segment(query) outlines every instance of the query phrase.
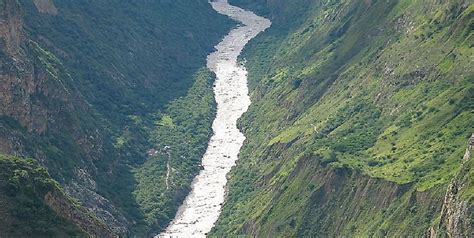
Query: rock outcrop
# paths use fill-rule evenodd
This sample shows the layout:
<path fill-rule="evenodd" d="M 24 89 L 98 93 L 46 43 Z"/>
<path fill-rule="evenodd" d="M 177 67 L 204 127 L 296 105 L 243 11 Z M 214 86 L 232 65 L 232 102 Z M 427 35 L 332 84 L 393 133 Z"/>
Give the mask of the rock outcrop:
<path fill-rule="evenodd" d="M 20 8 L 17 2 L 12 0 L 4 0 L 4 9 L 1 13 L 0 36 L 2 43 L 0 46 L 2 53 L 2 61 L 0 75 L 0 112 L 1 116 L 13 118 L 29 130 L 40 133 L 44 132 L 47 128 L 46 112 L 40 103 L 33 101 L 34 95 L 41 94 L 42 89 L 47 77 L 45 71 L 35 67 L 34 63 L 28 58 L 27 51 L 27 40 L 23 31 L 23 22 Z"/>
<path fill-rule="evenodd" d="M 37 8 L 39 12 L 46 14 L 52 15 L 56 15 L 58 14 L 58 10 L 55 5 L 53 1 L 54 0 L 33 0 L 33 2 Z"/>
<path fill-rule="evenodd" d="M 22 29 L 22 19 L 15 1 L 9 0 L 5 0 L 3 4 L 4 10 L 0 12 L 0 22 L 1 20 L 0 29 L 0 36 L 3 40 L 3 44 L 1 46 L 6 53 L 10 55 L 15 55 L 19 54 L 20 50 L 20 45 L 24 39 L 24 35 Z"/>
<path fill-rule="evenodd" d="M 54 191 L 50 191 L 44 196 L 44 200 L 47 205 L 58 214 L 62 217 L 70 221 L 78 226 L 82 229 L 89 235 L 92 237 L 102 237 L 107 238 L 118 237 L 117 235 L 113 235 L 111 231 L 97 220 L 93 215 L 82 209 L 74 205 L 62 195 L 59 193 Z"/>
<path fill-rule="evenodd" d="M 463 159 L 463 164 L 461 170 L 455 178 L 453 178 L 447 189 L 442 208 L 441 213 L 440 221 L 435 227 L 431 227 L 428 231 L 427 237 L 433 238 L 436 237 L 474 237 L 473 220 L 474 222 L 474 208 L 472 205 L 472 198 L 463 197 L 463 190 L 468 188 L 470 181 L 474 178 L 470 177 L 473 163 L 471 157 L 474 144 L 474 133 L 469 141 L 467 150 Z"/>

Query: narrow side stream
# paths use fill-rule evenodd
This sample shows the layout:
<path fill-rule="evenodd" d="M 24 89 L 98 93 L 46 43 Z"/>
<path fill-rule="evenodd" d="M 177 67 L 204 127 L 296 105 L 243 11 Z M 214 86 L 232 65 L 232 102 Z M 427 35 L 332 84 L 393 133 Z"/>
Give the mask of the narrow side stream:
<path fill-rule="evenodd" d="M 215 47 L 216 51 L 208 56 L 207 67 L 215 73 L 217 77 L 214 88 L 214 92 L 217 103 L 217 114 L 212 126 L 214 134 L 211 138 L 202 162 L 204 168 L 194 180 L 192 186 L 192 190 L 178 211 L 177 215 L 167 228 L 168 229 L 157 237 L 204 237 L 211 230 L 218 218 L 225 195 L 226 176 L 238 158 L 238 154 L 246 137 L 237 128 L 237 121 L 248 108 L 250 104 L 247 85 L 247 71 L 243 65 L 238 64 L 237 59 L 246 44 L 252 39 L 271 25 L 270 21 L 253 13 L 231 5 L 225 0 L 217 0 L 210 3 L 217 12 L 228 16 L 242 24 L 234 29 Z"/>

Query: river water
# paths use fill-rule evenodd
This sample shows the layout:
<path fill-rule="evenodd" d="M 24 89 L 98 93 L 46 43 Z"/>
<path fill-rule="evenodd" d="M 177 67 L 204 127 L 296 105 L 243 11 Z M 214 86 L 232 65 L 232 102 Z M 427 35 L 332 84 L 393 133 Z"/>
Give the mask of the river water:
<path fill-rule="evenodd" d="M 229 32 L 227 36 L 215 47 L 216 51 L 207 57 L 207 67 L 217 75 L 214 87 L 214 92 L 217 103 L 217 114 L 212 126 L 214 134 L 211 138 L 206 152 L 202 160 L 203 170 L 195 178 L 192 184 L 192 190 L 179 209 L 176 216 L 164 232 L 156 237 L 204 237 L 211 230 L 218 218 L 225 196 L 226 176 L 237 160 L 239 151 L 246 137 L 237 129 L 237 121 L 248 108 L 251 102 L 248 94 L 247 79 L 247 72 L 243 64 L 238 63 L 237 59 L 246 44 L 252 39 L 271 25 L 270 21 L 253 13 L 231 5 L 225 0 L 217 0 L 210 3 L 217 12 L 226 15 L 240 23 L 238 27 Z"/>

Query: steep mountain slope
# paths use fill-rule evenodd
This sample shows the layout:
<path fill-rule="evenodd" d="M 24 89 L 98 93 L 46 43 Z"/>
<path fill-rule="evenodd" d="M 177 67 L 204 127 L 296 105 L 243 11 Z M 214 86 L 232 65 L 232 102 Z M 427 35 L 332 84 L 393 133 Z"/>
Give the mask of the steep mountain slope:
<path fill-rule="evenodd" d="M 473 229 L 474 213 L 474 207 L 472 203 L 474 195 L 473 190 L 473 180 L 474 170 L 473 166 L 474 162 L 472 158 L 474 143 L 474 134 L 469 141 L 468 147 L 466 151 L 461 169 L 458 173 L 452 180 L 449 185 L 444 199 L 441 214 L 439 218 L 439 223 L 435 223 L 433 227 L 430 228 L 428 235 L 430 237 L 444 236 L 447 234 L 451 237 L 457 237 L 470 236 L 474 235 Z"/>
<path fill-rule="evenodd" d="M 78 205 L 60 189 L 58 184 L 51 178 L 44 168 L 40 167 L 37 163 L 32 160 L 28 160 L 7 156 L 0 155 L 0 174 L 4 179 L 0 180 L 0 210 L 2 214 L 0 218 L 0 229 L 2 237 L 51 237 L 78 236 L 85 237 L 89 236 L 102 237 L 110 237 L 110 231 L 92 215 Z"/>
<path fill-rule="evenodd" d="M 199 167 L 199 161 L 209 137 L 214 105 L 211 88 L 214 76 L 205 69 L 205 56 L 232 25 L 231 21 L 214 12 L 206 1 L 181 2 L 177 1 L 157 1 L 125 2 L 94 1 L 90 2 L 39 0 L 1 0 L 0 46 L 1 67 L 0 76 L 0 153 L 32 158 L 48 169 L 49 174 L 63 186 L 65 191 L 93 213 L 116 234 L 144 235 L 159 231 L 174 214 Z M 172 118 L 175 132 L 172 139 L 167 136 L 170 130 L 164 130 L 162 122 Z M 181 148 L 169 158 L 166 153 L 157 153 L 163 149 L 165 141 L 167 146 Z M 168 174 L 166 168 L 170 162 L 173 169 L 169 190 L 165 184 Z"/>
<path fill-rule="evenodd" d="M 250 44 L 243 56 L 247 63 L 253 105 L 240 123 L 248 139 L 241 153 L 239 162 L 230 176 L 228 199 L 213 235 L 242 234 L 264 236 L 354 235 L 365 236 L 422 236 L 439 220 L 447 187 L 451 180 L 460 170 L 466 142 L 474 130 L 474 125 L 473 24 L 474 6 L 472 1 L 408 1 L 324 1 L 302 0 L 288 2 L 279 0 L 270 1 L 233 0 L 232 2 L 268 15 L 273 21 L 273 27 Z M 470 197 L 472 183 L 466 181 L 463 191 Z M 473 233 L 471 229 L 462 231 L 465 235 Z M 472 198 L 465 204 L 472 208 Z"/>

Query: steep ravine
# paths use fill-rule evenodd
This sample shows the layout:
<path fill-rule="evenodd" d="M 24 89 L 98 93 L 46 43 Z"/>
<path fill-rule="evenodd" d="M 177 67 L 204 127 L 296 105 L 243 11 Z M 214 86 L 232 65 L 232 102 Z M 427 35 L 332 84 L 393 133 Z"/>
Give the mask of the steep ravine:
<path fill-rule="evenodd" d="M 237 62 L 237 58 L 247 43 L 253 38 L 271 25 L 270 21 L 251 12 L 228 4 L 226 0 L 211 1 L 214 10 L 243 24 L 234 29 L 215 47 L 216 51 L 208 56 L 208 68 L 214 72 L 217 77 L 214 87 L 214 91 L 217 104 L 217 114 L 213 124 L 213 134 L 202 162 L 203 169 L 193 182 L 192 190 L 179 210 L 176 217 L 170 224 L 164 233 L 160 234 L 159 237 L 190 237 L 204 237 L 211 230 L 219 215 L 225 194 L 226 176 L 238 158 L 239 151 L 245 139 L 244 135 L 237 129 L 237 121 L 247 109 L 250 104 L 247 85 L 247 72 L 243 64 Z"/>

